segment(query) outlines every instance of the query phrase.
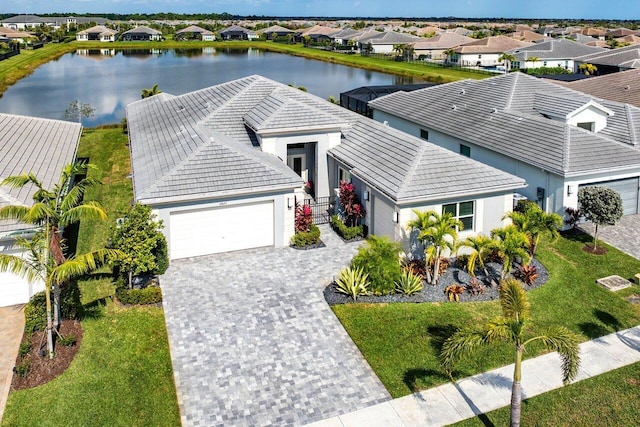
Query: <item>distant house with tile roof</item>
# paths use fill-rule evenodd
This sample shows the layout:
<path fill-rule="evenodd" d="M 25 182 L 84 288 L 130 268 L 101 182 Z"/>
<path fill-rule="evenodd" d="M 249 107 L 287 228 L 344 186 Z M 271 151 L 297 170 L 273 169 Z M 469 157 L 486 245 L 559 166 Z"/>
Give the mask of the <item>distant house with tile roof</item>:
<path fill-rule="evenodd" d="M 621 193 L 625 215 L 639 213 L 640 147 L 640 109 L 632 105 L 607 100 L 565 88 L 553 83 L 517 72 L 479 81 L 466 80 L 432 87 L 407 93 L 399 92 L 370 101 L 374 119 L 414 135 L 426 135 L 429 141 L 452 151 L 464 153 L 472 158 L 525 179 L 529 186 L 521 192 L 528 198 L 538 202 L 543 209 L 563 215 L 566 207 L 577 208 L 577 192 L 580 187 L 592 185 L 608 186 Z"/>
<path fill-rule="evenodd" d="M 215 41 L 215 34 L 211 31 L 205 29 L 195 25 L 191 25 L 187 27 L 180 30 L 176 31 L 174 39 L 179 40 L 189 40 L 196 39 L 204 41 Z"/>
<path fill-rule="evenodd" d="M 92 41 L 111 42 L 115 41 L 118 33 L 117 31 L 106 27 L 101 25 L 99 25 L 80 31 L 76 33 L 76 41 Z"/>
<path fill-rule="evenodd" d="M 640 68 L 640 45 L 632 45 L 625 47 L 586 55 L 576 58 L 576 67 L 584 63 L 588 63 L 596 66 L 599 74 L 607 74 L 624 70 Z"/>
<path fill-rule="evenodd" d="M 286 246 L 294 232 L 294 205 L 310 197 L 303 192 L 305 182 L 311 182 L 317 199 L 333 200 L 340 180 L 353 182 L 367 213 L 363 220 L 372 234 L 385 235 L 403 242 L 408 249 L 415 244 L 405 227 L 414 216 L 412 209 L 459 210 L 461 204 L 465 209 L 460 214 L 470 226 L 462 234 L 468 236 L 502 226 L 502 215 L 512 207 L 513 191 L 525 186 L 524 180 L 352 112 L 314 96 L 260 76 L 250 76 L 178 96 L 163 93 L 128 105 L 126 110 L 129 132 L 135 201 L 150 205 L 164 223 L 171 259 L 263 246 Z"/>
<path fill-rule="evenodd" d="M 640 108 L 640 70 L 635 69 L 625 71 L 587 78 L 582 80 L 571 82 L 562 82 L 563 85 L 574 90 L 588 94 L 595 97 L 633 105 Z"/>
<path fill-rule="evenodd" d="M 529 29 L 524 29 L 526 30 L 521 30 L 510 33 L 507 36 L 515 39 L 520 41 L 535 42 L 539 42 L 548 39 L 548 37 L 546 37 Z"/>
<path fill-rule="evenodd" d="M 144 26 L 139 26 L 123 33 L 121 37 L 122 41 L 153 41 L 162 39 L 162 32 L 152 28 Z"/>
<path fill-rule="evenodd" d="M 525 69 L 547 67 L 551 68 L 555 67 L 562 68 L 574 72 L 574 59 L 584 55 L 603 52 L 605 49 L 587 46 L 568 39 L 550 39 L 550 40 L 533 44 L 525 47 L 513 49 L 506 52 L 513 55 L 516 59 L 512 65 L 512 69 Z M 536 58 L 536 61 L 531 61 L 530 58 Z"/>
<path fill-rule="evenodd" d="M 0 114 L 0 181 L 8 177 L 32 172 L 43 184 L 48 189 L 57 183 L 65 165 L 74 162 L 81 133 L 81 127 L 78 123 L 7 114 Z M 44 283 L 30 283 L 21 277 L 10 273 L 0 273 L 0 306 L 6 306 L 26 303 L 35 293 L 44 290 Z M 2 220 L 0 224 L 0 253 L 26 257 L 21 248 L 16 246 L 16 239 L 20 237 L 29 238 L 37 227 L 18 222 Z M 8 205 L 17 205 L 30 206 L 33 202 L 33 198 L 36 188 L 32 186 L 27 186 L 17 189 L 6 187 L 0 187 L 0 207 Z"/>
<path fill-rule="evenodd" d="M 358 45 L 361 50 L 369 50 L 373 53 L 386 54 L 395 53 L 394 47 L 398 45 L 414 45 L 412 44 L 426 39 L 421 37 L 415 36 L 409 34 L 390 31 L 385 32 L 379 32 L 376 34 L 371 34 L 370 36 L 361 38 L 358 41 Z"/>
<path fill-rule="evenodd" d="M 475 39 L 458 34 L 445 32 L 433 37 L 425 39 L 422 41 L 417 41 L 413 44 L 416 56 L 423 56 L 428 59 L 438 60 L 445 59 L 446 55 L 444 53 L 445 51 L 467 43 L 473 42 Z"/>
<path fill-rule="evenodd" d="M 252 30 L 236 25 L 233 25 L 218 32 L 219 36 L 224 40 L 253 40 L 259 38 L 258 33 Z"/>
<path fill-rule="evenodd" d="M 272 39 L 278 37 L 283 37 L 289 35 L 294 35 L 296 31 L 278 25 L 274 25 L 267 28 L 258 31 L 258 33 L 262 34 L 268 39 Z"/>
<path fill-rule="evenodd" d="M 503 36 L 491 36 L 461 45 L 453 49 L 454 54 L 447 57 L 447 62 L 451 62 L 463 66 L 480 66 L 485 67 L 490 66 L 494 66 L 500 63 L 499 58 L 506 51 L 531 45 L 531 43 L 519 41 L 509 37 Z"/>

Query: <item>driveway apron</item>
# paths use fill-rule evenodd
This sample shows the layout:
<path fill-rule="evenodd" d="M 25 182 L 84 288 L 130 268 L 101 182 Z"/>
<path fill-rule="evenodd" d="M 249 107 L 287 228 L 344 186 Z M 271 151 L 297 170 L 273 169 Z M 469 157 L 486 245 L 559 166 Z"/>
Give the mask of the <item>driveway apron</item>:
<path fill-rule="evenodd" d="M 626 253 L 640 260 L 640 214 L 623 216 L 616 226 L 602 226 L 598 227 L 598 238 Z M 592 235 L 595 231 L 595 226 L 591 223 L 582 223 L 579 228 Z"/>
<path fill-rule="evenodd" d="M 183 426 L 241 425 L 301 425 L 357 410 L 391 399 L 386 391 L 324 300 L 322 290 L 349 261 L 358 248 L 356 243 L 345 244 L 323 226 L 323 238 L 328 247 L 304 251 L 287 248 L 266 248 L 174 261 L 161 281 L 175 379 Z"/>
<path fill-rule="evenodd" d="M 16 305 L 18 306 L 0 307 L 0 419 L 1 421 L 11 385 L 13 374 L 13 369 L 18 353 L 20 343 L 23 335 L 25 323 L 23 305 Z"/>

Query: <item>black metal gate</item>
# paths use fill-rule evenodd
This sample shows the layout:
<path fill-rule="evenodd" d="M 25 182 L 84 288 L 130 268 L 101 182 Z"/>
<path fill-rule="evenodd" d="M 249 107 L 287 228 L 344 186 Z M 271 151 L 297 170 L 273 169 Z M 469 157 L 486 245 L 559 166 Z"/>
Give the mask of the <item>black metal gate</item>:
<path fill-rule="evenodd" d="M 331 215 L 334 213 L 335 202 L 333 197 L 319 197 L 314 200 L 310 199 L 304 200 L 304 203 L 310 206 L 312 210 L 313 214 L 313 220 L 314 224 L 318 225 L 323 224 L 329 224 Z"/>

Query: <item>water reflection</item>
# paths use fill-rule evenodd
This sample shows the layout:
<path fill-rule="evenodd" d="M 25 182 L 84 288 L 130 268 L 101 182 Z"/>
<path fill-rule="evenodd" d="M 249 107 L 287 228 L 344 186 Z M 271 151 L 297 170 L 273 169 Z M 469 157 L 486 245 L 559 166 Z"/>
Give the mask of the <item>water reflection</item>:
<path fill-rule="evenodd" d="M 142 89 L 158 84 L 160 90 L 166 93 L 177 95 L 254 74 L 259 74 L 282 83 L 305 87 L 309 92 L 326 99 L 330 96 L 338 98 L 340 93 L 360 86 L 420 83 L 412 78 L 396 76 L 254 49 L 207 48 L 169 50 L 165 49 L 148 49 L 114 50 L 107 47 L 99 49 L 83 49 L 49 62 L 40 67 L 32 74 L 8 89 L 0 100 L 0 112 L 63 119 L 65 110 L 74 99 L 89 104 L 96 109 L 95 116 L 82 122 L 87 126 L 119 122 L 123 118 L 126 105 L 140 99 Z"/>

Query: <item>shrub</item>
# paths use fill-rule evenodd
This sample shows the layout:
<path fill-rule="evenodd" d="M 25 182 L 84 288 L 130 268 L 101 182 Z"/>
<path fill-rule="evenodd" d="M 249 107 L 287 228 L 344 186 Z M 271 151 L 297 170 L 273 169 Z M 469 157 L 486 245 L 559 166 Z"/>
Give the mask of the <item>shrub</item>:
<path fill-rule="evenodd" d="M 309 231 L 305 232 L 298 232 L 292 236 L 291 241 L 291 245 L 297 247 L 301 247 L 310 246 L 316 244 L 320 241 L 320 229 L 314 224 L 310 224 Z"/>
<path fill-rule="evenodd" d="M 521 265 L 514 275 L 515 277 L 520 280 L 524 283 L 529 286 L 533 285 L 534 282 L 538 276 L 537 270 L 535 266 L 531 265 Z"/>
<path fill-rule="evenodd" d="M 577 225 L 579 222 L 581 214 L 579 209 L 568 207 L 565 210 L 566 217 L 564 223 L 574 229 L 578 226 Z"/>
<path fill-rule="evenodd" d="M 122 304 L 131 305 L 143 305 L 154 304 L 162 302 L 162 294 L 159 286 L 151 286 L 141 289 L 129 289 L 123 286 L 116 289 L 116 296 Z"/>
<path fill-rule="evenodd" d="M 70 334 L 65 337 L 58 338 L 58 342 L 62 345 L 68 347 L 74 346 L 77 342 L 75 335 L 71 334 Z"/>
<path fill-rule="evenodd" d="M 438 270 L 438 276 L 440 277 L 445 273 L 448 268 L 450 264 L 450 260 L 447 258 L 442 257 L 441 256 Z M 431 258 L 429 262 L 429 268 L 432 273 L 433 273 L 435 264 L 435 258 Z"/>
<path fill-rule="evenodd" d="M 401 275 L 400 281 L 395 284 L 395 288 L 397 292 L 402 293 L 406 295 L 411 295 L 415 293 L 419 292 L 423 289 L 423 285 L 422 276 L 414 275 L 412 272 L 405 269 Z"/>
<path fill-rule="evenodd" d="M 369 284 L 368 277 L 362 268 L 353 268 L 349 267 L 342 270 L 336 282 L 336 291 L 351 296 L 355 302 L 358 296 L 369 294 L 368 288 Z"/>
<path fill-rule="evenodd" d="M 457 284 L 453 284 L 448 286 L 447 286 L 444 291 L 447 296 L 449 301 L 454 301 L 459 302 L 459 298 L 462 293 L 463 293 L 465 289 L 461 286 Z"/>
<path fill-rule="evenodd" d="M 366 213 L 355 191 L 355 186 L 347 181 L 341 181 L 339 184 L 339 198 L 340 204 L 344 212 L 344 221 L 347 226 L 353 227 L 357 225 L 359 219 L 364 217 Z"/>
<path fill-rule="evenodd" d="M 19 377 L 24 378 L 26 377 L 29 371 L 29 360 L 27 359 L 25 360 L 24 360 L 19 364 L 14 367 L 14 373 L 19 376 Z"/>
<path fill-rule="evenodd" d="M 459 269 L 463 270 L 467 270 L 468 268 L 469 261 L 470 255 L 466 254 L 457 255 L 455 259 L 455 266 Z"/>
<path fill-rule="evenodd" d="M 358 237 L 365 237 L 364 227 L 363 225 L 359 225 L 352 227 L 346 226 L 339 217 L 338 215 L 331 215 L 330 222 L 333 230 L 345 240 L 349 240 L 354 239 Z"/>
<path fill-rule="evenodd" d="M 303 204 L 304 205 L 297 204 L 295 211 L 295 232 L 298 233 L 305 232 L 309 232 L 310 228 L 313 223 L 313 213 L 311 208 L 309 205 Z"/>
<path fill-rule="evenodd" d="M 26 356 L 30 351 L 31 349 L 31 342 L 30 337 L 31 339 L 31 334 L 27 334 L 27 340 L 20 343 L 18 354 L 22 357 Z"/>
<path fill-rule="evenodd" d="M 531 200 L 526 199 L 522 199 L 517 202 L 515 209 L 514 207 L 514 212 L 518 212 L 523 213 L 527 211 L 528 209 L 533 208 L 539 208 L 539 207 L 536 202 Z"/>
<path fill-rule="evenodd" d="M 402 269 L 400 262 L 399 254 L 402 250 L 401 243 L 392 241 L 387 236 L 376 236 L 372 235 L 367 240 L 366 244 L 360 248 L 351 263 L 351 268 L 361 268 L 368 276 L 370 283 L 369 290 L 376 295 L 386 295 L 394 292 L 395 288 L 395 283 L 399 281 L 401 277 Z"/>
<path fill-rule="evenodd" d="M 421 259 L 412 259 L 404 262 L 403 268 L 407 272 L 409 272 L 416 276 L 418 276 L 423 280 L 426 275 L 426 268 L 425 261 Z"/>
<path fill-rule="evenodd" d="M 46 327 L 46 301 L 44 292 L 40 292 L 33 295 L 30 300 L 26 305 L 24 309 L 25 317 L 25 332 L 28 334 L 40 330 L 44 330 Z"/>
<path fill-rule="evenodd" d="M 467 286 L 467 290 L 473 295 L 475 296 L 483 294 L 486 290 L 486 286 L 478 279 L 476 277 L 472 277 L 470 282 Z"/>

